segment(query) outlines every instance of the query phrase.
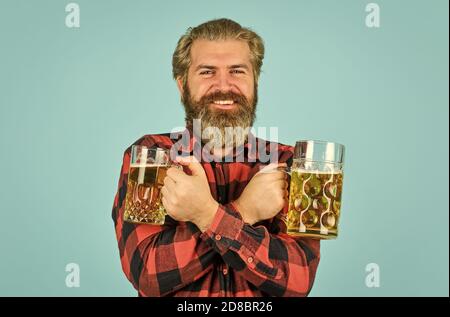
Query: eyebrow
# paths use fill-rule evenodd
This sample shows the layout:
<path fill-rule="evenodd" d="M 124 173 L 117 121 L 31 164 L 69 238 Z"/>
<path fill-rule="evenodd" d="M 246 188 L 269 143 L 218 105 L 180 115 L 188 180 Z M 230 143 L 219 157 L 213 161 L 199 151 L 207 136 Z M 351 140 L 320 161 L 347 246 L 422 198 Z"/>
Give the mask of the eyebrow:
<path fill-rule="evenodd" d="M 211 65 L 203 64 L 201 64 L 196 67 L 195 71 L 197 71 L 201 69 L 209 69 L 213 70 L 218 68 L 218 67 Z M 245 64 L 236 64 L 234 65 L 228 66 L 229 69 L 233 69 L 242 68 L 248 70 L 249 70 L 249 67 Z"/>
<path fill-rule="evenodd" d="M 232 65 L 227 68 L 233 69 L 240 68 L 242 68 L 248 70 L 249 70 L 249 67 L 245 64 L 235 64 L 237 65 Z"/>

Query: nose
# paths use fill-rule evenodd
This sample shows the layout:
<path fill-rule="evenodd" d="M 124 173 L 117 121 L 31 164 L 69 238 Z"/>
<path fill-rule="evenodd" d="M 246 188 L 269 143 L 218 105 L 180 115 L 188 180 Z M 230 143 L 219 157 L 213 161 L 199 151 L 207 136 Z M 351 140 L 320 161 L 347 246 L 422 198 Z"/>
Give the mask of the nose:
<path fill-rule="evenodd" d="M 225 91 L 230 91 L 232 88 L 232 84 L 230 76 L 228 73 L 229 72 L 222 72 L 217 74 L 216 79 L 214 85 L 214 90 Z"/>

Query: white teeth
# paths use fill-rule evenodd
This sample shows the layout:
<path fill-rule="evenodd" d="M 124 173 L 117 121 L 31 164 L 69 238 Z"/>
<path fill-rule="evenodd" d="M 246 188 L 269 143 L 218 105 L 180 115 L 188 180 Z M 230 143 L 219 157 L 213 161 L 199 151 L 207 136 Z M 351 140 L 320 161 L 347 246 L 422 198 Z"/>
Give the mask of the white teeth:
<path fill-rule="evenodd" d="M 234 103 L 233 100 L 217 100 L 219 101 L 214 101 L 215 104 L 224 105 L 230 105 Z"/>

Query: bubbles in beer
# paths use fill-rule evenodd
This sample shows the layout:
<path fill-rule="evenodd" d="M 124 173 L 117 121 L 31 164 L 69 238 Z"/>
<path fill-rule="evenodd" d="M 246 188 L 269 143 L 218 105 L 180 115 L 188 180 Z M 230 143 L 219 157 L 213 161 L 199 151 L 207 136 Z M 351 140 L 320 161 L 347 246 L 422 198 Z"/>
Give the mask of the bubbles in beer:
<path fill-rule="evenodd" d="M 302 222 L 305 226 L 309 228 L 315 226 L 317 223 L 319 219 L 319 217 L 315 211 L 310 209 L 303 213 L 301 217 Z"/>
<path fill-rule="evenodd" d="M 331 212 L 330 212 L 323 215 L 323 219 L 322 219 L 324 226 L 328 229 L 332 229 L 335 227 L 336 223 L 336 216 Z"/>
<path fill-rule="evenodd" d="M 294 199 L 294 207 L 297 211 L 301 211 L 306 209 L 307 208 L 309 203 L 309 199 L 306 195 L 302 195 L 301 198 Z"/>
<path fill-rule="evenodd" d="M 337 229 L 340 212 L 343 175 L 341 171 L 316 171 L 312 172 L 298 168 L 292 170 L 290 189 L 289 210 L 286 218 L 288 233 L 295 235 L 307 235 L 318 238 L 331 238 L 337 236 Z"/>
<path fill-rule="evenodd" d="M 294 208 L 298 211 L 302 210 L 301 209 L 301 199 L 298 198 L 294 200 Z"/>
<path fill-rule="evenodd" d="M 149 165 L 137 164 L 130 166 L 129 176 L 127 186 L 127 190 L 124 216 L 124 220 L 138 223 L 163 224 L 166 213 L 161 201 L 161 190 L 166 173 L 169 166 L 165 165 Z"/>
<path fill-rule="evenodd" d="M 320 194 L 321 190 L 321 184 L 320 179 L 313 174 L 313 176 L 310 181 L 305 184 L 305 188 L 306 194 L 310 196 L 310 197 L 314 197 Z"/>
<path fill-rule="evenodd" d="M 314 199 L 315 204 L 313 204 L 313 208 L 320 211 L 325 211 L 328 209 L 328 205 L 329 203 L 327 198 L 323 196 L 322 196 L 319 198 Z"/>
<path fill-rule="evenodd" d="M 337 184 L 335 183 L 327 183 L 325 186 L 325 191 L 327 195 L 335 198 L 337 197 Z"/>
<path fill-rule="evenodd" d="M 339 215 L 340 210 L 341 202 L 337 200 L 334 200 L 333 203 L 333 210 L 337 215 L 338 217 Z"/>

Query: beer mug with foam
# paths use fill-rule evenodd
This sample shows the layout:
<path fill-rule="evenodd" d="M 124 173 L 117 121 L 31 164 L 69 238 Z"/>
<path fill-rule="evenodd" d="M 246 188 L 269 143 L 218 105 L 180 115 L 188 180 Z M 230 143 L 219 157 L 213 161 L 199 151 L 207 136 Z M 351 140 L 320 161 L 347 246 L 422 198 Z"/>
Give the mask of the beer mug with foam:
<path fill-rule="evenodd" d="M 166 212 L 161 200 L 162 196 L 161 191 L 167 171 L 174 163 L 170 160 L 170 150 L 159 148 L 150 148 L 138 145 L 133 145 L 131 151 L 131 156 L 126 195 L 125 203 L 124 220 L 129 222 L 147 224 L 160 225 L 164 224 Z"/>
<path fill-rule="evenodd" d="M 292 166 L 289 170 L 291 175 L 288 212 L 286 221 L 288 234 L 296 236 L 301 236 L 320 239 L 332 239 L 337 237 L 341 206 L 343 178 L 344 146 L 340 144 L 336 143 L 321 141 L 306 140 L 296 142 Z"/>

